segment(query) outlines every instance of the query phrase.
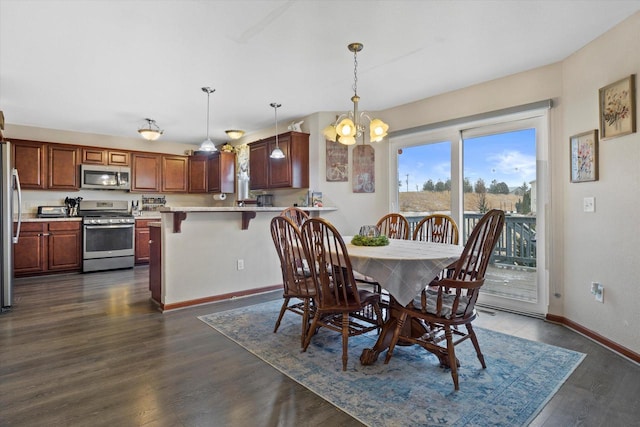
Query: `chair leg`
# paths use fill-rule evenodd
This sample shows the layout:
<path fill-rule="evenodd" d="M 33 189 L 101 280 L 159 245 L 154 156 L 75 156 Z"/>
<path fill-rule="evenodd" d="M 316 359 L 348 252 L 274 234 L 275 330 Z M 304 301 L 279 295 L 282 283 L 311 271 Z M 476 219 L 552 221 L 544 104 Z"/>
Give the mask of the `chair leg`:
<path fill-rule="evenodd" d="M 319 315 L 318 311 L 316 311 L 314 315 L 313 320 L 310 326 L 305 335 L 306 335 L 305 341 L 304 344 L 302 351 L 305 353 L 310 343 L 311 338 L 313 335 L 312 331 L 314 331 L 317 326 Z"/>
<path fill-rule="evenodd" d="M 378 302 L 373 304 L 374 311 L 376 315 L 377 325 L 378 323 L 377 333 L 380 334 L 382 327 L 384 323 L 384 319 L 382 311 Z"/>
<path fill-rule="evenodd" d="M 455 347 L 453 343 L 453 335 L 449 326 L 445 326 L 445 334 L 447 345 L 447 351 L 449 358 L 449 363 L 451 371 L 451 375 L 453 380 L 455 390 L 458 391 L 459 389 L 459 385 L 457 367 L 457 361 L 455 355 Z"/>
<path fill-rule="evenodd" d="M 394 331 L 393 336 L 386 355 L 384 363 L 388 364 L 391 358 L 396 344 L 399 339 L 400 333 L 404 323 L 407 317 L 407 312 L 402 312 L 399 317 L 396 321 L 396 327 Z"/>
<path fill-rule="evenodd" d="M 288 306 L 290 299 L 291 298 L 285 298 L 279 314 L 279 316 L 276 322 L 273 333 L 276 333 L 279 327 L 284 314 Z"/>
<path fill-rule="evenodd" d="M 303 314 L 302 324 L 301 341 L 301 347 L 303 347 L 308 329 L 309 324 L 309 299 L 304 299 Z"/>
<path fill-rule="evenodd" d="M 485 362 L 484 357 L 480 349 L 479 343 L 477 339 L 477 337 L 473 328 L 471 324 L 470 323 L 465 325 L 467 329 L 468 333 L 469 336 L 473 344 L 477 354 L 477 356 L 481 364 L 483 369 L 486 369 L 486 365 Z"/>
<path fill-rule="evenodd" d="M 349 313 L 345 312 L 342 316 L 342 343 L 343 347 L 342 362 L 342 370 L 345 371 L 347 370 L 348 354 L 348 348 L 349 326 Z"/>

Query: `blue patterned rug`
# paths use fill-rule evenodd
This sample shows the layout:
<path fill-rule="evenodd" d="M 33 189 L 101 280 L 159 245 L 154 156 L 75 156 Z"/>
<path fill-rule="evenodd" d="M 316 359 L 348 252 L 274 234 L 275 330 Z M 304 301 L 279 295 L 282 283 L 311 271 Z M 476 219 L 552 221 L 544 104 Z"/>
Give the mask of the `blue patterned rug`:
<path fill-rule="evenodd" d="M 312 340 L 306 354 L 300 351 L 300 316 L 287 312 L 277 333 L 272 333 L 282 300 L 269 302 L 199 317 L 203 321 L 283 373 L 365 424 L 372 426 L 519 426 L 529 424 L 584 358 L 585 354 L 476 327 L 476 331 L 488 369 L 482 369 L 469 339 L 455 348 L 460 363 L 460 391 L 454 392 L 450 371 L 439 367 L 437 358 L 419 347 L 397 347 L 389 364 L 383 365 L 384 352 L 373 366 L 362 366 L 358 359 L 363 348 L 372 347 L 376 338 L 375 334 L 349 338 L 349 364 L 346 373 L 341 370 L 341 335 L 323 328 Z"/>

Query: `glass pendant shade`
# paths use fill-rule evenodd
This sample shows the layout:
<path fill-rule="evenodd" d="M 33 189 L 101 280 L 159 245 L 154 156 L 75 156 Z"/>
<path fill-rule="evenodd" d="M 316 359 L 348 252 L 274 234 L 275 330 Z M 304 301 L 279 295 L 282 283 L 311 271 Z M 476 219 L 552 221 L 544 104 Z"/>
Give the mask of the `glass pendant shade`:
<path fill-rule="evenodd" d="M 337 138 L 337 134 L 336 129 L 334 125 L 329 125 L 323 130 L 323 134 L 327 140 L 334 142 L 335 142 Z"/>
<path fill-rule="evenodd" d="M 279 147 L 275 147 L 273 151 L 271 152 L 270 157 L 270 158 L 275 159 L 281 159 L 285 158 L 285 154 L 284 153 Z"/>
<path fill-rule="evenodd" d="M 348 118 L 345 118 L 337 125 L 336 130 L 337 134 L 341 137 L 355 137 L 356 133 L 356 126 L 352 120 Z"/>
<path fill-rule="evenodd" d="M 380 119 L 373 119 L 370 123 L 370 140 L 373 142 L 377 142 L 381 141 L 386 136 L 389 126 Z"/>
<path fill-rule="evenodd" d="M 215 145 L 210 139 L 206 139 L 206 140 L 202 142 L 199 148 L 199 151 L 212 152 L 218 151 L 217 150 L 215 146 Z"/>

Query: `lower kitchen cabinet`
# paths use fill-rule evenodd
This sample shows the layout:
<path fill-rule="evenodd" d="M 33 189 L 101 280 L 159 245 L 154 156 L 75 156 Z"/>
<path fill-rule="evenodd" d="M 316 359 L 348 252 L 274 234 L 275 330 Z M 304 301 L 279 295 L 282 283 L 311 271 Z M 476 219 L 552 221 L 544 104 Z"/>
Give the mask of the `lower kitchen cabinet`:
<path fill-rule="evenodd" d="M 161 304 L 161 283 L 162 279 L 161 254 L 161 227 L 157 226 L 152 226 L 150 229 L 150 238 L 149 243 L 150 249 L 149 282 L 149 289 L 151 292 L 151 298 L 158 303 Z"/>
<path fill-rule="evenodd" d="M 150 236 L 149 223 L 151 222 L 158 221 L 158 219 L 137 219 L 135 225 L 135 263 L 136 265 L 149 263 L 150 249 L 149 240 L 150 242 Z"/>
<path fill-rule="evenodd" d="M 15 277 L 52 273 L 80 271 L 82 266 L 82 234 L 80 221 L 52 221 L 50 222 L 28 222 L 22 223 L 20 236 L 18 243 L 14 245 L 14 273 Z"/>

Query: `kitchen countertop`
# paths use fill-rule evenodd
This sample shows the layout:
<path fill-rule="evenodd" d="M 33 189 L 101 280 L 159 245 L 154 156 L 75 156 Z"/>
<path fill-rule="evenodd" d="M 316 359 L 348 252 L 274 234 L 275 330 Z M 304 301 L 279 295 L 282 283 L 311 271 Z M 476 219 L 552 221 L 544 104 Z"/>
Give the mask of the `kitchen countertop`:
<path fill-rule="evenodd" d="M 82 221 L 82 217 L 73 217 L 51 218 L 40 218 L 35 214 L 22 214 L 22 222 L 47 222 L 70 221 Z M 14 215 L 13 221 L 17 223 L 18 216 Z"/>

